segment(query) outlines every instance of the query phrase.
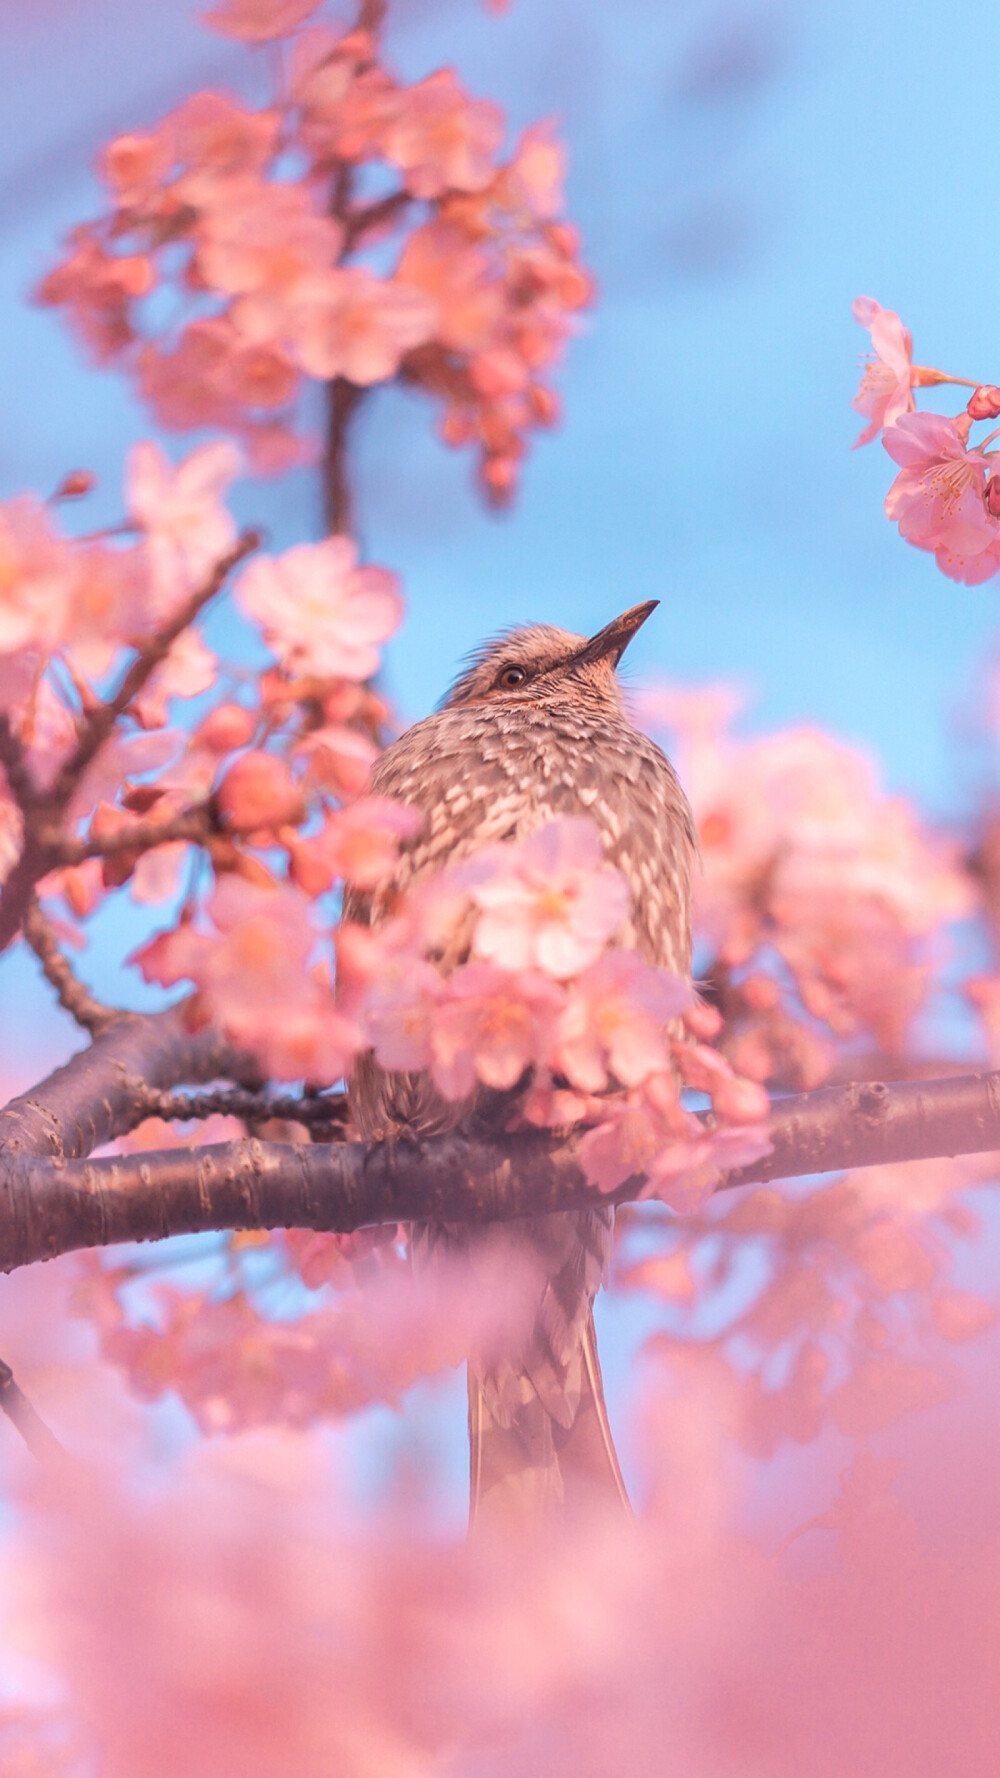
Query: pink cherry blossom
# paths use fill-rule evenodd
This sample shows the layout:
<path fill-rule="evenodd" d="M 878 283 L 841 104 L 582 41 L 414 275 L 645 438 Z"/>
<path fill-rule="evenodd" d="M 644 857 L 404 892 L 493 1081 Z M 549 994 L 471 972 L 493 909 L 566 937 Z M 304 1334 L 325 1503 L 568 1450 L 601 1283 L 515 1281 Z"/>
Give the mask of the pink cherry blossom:
<path fill-rule="evenodd" d="M 502 142 L 504 125 L 502 110 L 490 101 L 474 101 L 463 90 L 452 69 L 445 68 L 399 93 L 396 108 L 381 138 L 381 153 L 403 171 L 408 188 L 415 196 L 426 199 L 437 197 L 448 188 L 476 193 L 489 183 L 493 172 L 493 158 Z"/>
<path fill-rule="evenodd" d="M 883 308 L 871 298 L 858 297 L 852 306 L 855 320 L 869 329 L 877 360 L 866 367 L 859 390 L 852 404 L 857 411 L 869 417 L 869 423 L 855 441 L 854 448 L 872 441 L 883 428 L 894 425 L 901 415 L 913 410 L 914 367 L 912 361 L 912 337 L 895 312 Z"/>
<path fill-rule="evenodd" d="M 161 728 L 168 722 L 168 707 L 171 699 L 196 697 L 213 687 L 218 676 L 219 662 L 196 629 L 190 628 L 182 633 L 171 646 L 165 658 L 149 678 L 142 692 L 130 708 L 144 729 Z"/>
<path fill-rule="evenodd" d="M 339 1078 L 362 1041 L 358 1027 L 335 1006 L 330 989 L 309 962 L 318 937 L 310 919 L 308 901 L 293 888 L 261 889 L 233 876 L 225 876 L 214 890 L 207 909 L 216 931 L 197 930 L 190 924 L 160 935 L 133 957 L 146 979 L 169 985 L 189 978 L 198 990 L 194 1008 L 201 1018 L 218 1022 L 236 1042 L 250 1047 L 275 1079 L 307 1079 L 326 1085 Z"/>
<path fill-rule="evenodd" d="M 262 173 L 274 153 L 281 127 L 280 114 L 274 110 L 251 110 L 227 92 L 203 91 L 193 94 L 170 115 L 166 123 L 179 158 L 190 166 L 179 185 L 179 193 L 186 199 L 197 202 L 200 191 L 207 190 L 207 181 L 222 179 L 233 180 Z"/>
<path fill-rule="evenodd" d="M 359 794 L 367 785 L 372 767 L 378 755 L 378 749 L 368 736 L 344 724 L 327 724 L 303 737 L 295 751 L 307 761 L 306 782 L 325 786 L 340 795 L 353 796 Z"/>
<path fill-rule="evenodd" d="M 635 1086 L 651 1073 L 664 1070 L 670 1065 L 666 1029 L 690 1004 L 692 991 L 688 983 L 647 963 L 636 951 L 618 949 L 605 952 L 570 986 L 568 1000 L 560 1016 L 554 1064 L 579 1090 L 596 1093 L 606 1088 L 609 1074 L 623 1086 Z"/>
<path fill-rule="evenodd" d="M 304 808 L 303 798 L 284 759 L 261 749 L 254 749 L 241 755 L 226 771 L 219 785 L 216 800 L 221 818 L 231 830 L 269 839 L 275 830 L 302 819 Z"/>
<path fill-rule="evenodd" d="M 905 414 L 883 434 L 883 444 L 890 455 L 902 467 L 885 500 L 886 516 L 898 523 L 902 536 L 919 547 L 937 552 L 939 564 L 955 578 L 964 578 L 966 564 L 975 575 L 977 559 L 1000 543 L 1000 523 L 985 510 L 984 483 L 993 465 L 981 452 L 967 449 L 967 425 L 940 414 Z"/>
<path fill-rule="evenodd" d="M 578 974 L 596 959 L 610 938 L 621 928 L 629 913 L 630 893 L 622 874 L 604 860 L 600 836 L 590 820 L 564 817 L 550 821 L 517 845 L 502 845 L 478 856 L 467 870 L 468 891 L 481 912 L 473 942 L 478 955 L 512 970 L 539 969 L 558 980 Z"/>
<path fill-rule="evenodd" d="M 380 279 L 361 267 L 344 268 L 310 280 L 298 296 L 290 343 L 298 362 L 310 375 L 325 380 L 341 375 L 356 385 L 365 386 L 394 377 L 405 354 L 431 337 L 438 316 L 435 302 L 424 292 L 398 279 Z"/>
<path fill-rule="evenodd" d="M 403 612 L 395 576 L 377 567 L 357 567 L 357 549 L 352 541 L 339 535 L 314 545 L 297 545 L 279 557 L 259 557 L 244 571 L 236 596 L 244 612 L 261 625 L 266 641 L 289 671 L 361 681 L 375 673 L 379 663 L 378 646 L 397 628 Z"/>
<path fill-rule="evenodd" d="M 251 43 L 265 42 L 287 35 L 318 9 L 322 0 L 220 0 L 220 4 L 202 14 L 203 21 L 218 34 Z"/>
<path fill-rule="evenodd" d="M 564 999 L 555 982 L 534 972 L 501 970 L 486 962 L 464 964 L 446 979 L 445 992 L 435 1005 L 428 1037 L 430 1068 L 435 1083 L 447 1099 L 463 1099 L 473 1091 L 477 1080 L 494 1089 L 505 1090 L 514 1087 L 527 1067 L 548 1062 L 557 1018 Z"/>
<path fill-rule="evenodd" d="M 203 279 L 216 290 L 228 295 L 261 296 L 261 312 L 271 316 L 265 305 L 285 302 L 302 280 L 334 264 L 343 238 L 337 223 L 317 211 L 307 190 L 292 184 L 265 183 L 250 177 L 237 181 L 225 181 L 198 218 L 197 263 Z M 251 318 L 258 312 L 248 302 L 238 311 L 238 326 L 251 332 Z M 260 322 L 260 332 L 275 322 Z"/>
<path fill-rule="evenodd" d="M 503 176 L 514 202 L 535 218 L 546 221 L 555 219 L 563 209 L 563 187 L 566 171 L 566 154 L 564 146 L 556 138 L 553 122 L 548 121 L 531 126 L 525 131 Z"/>
<path fill-rule="evenodd" d="M 320 833 L 295 840 L 292 854 L 294 879 L 311 893 L 320 893 L 340 877 L 361 888 L 374 888 L 391 874 L 397 860 L 401 841 L 417 832 L 424 821 L 417 809 L 385 797 L 363 797 L 328 815 Z"/>
<path fill-rule="evenodd" d="M 78 577 L 75 558 L 68 542 L 55 530 L 40 502 L 25 494 L 0 505 L 0 654 L 9 655 L 36 645 L 48 652 L 60 645 L 70 614 L 70 604 Z"/>
<path fill-rule="evenodd" d="M 242 456 L 233 444 L 224 441 L 200 447 L 174 469 L 157 444 L 144 440 L 130 450 L 126 471 L 126 497 L 129 515 L 143 529 L 152 555 L 155 571 L 166 592 L 176 585 L 178 571 L 187 582 L 200 583 L 236 541 L 236 524 L 220 499 L 242 467 Z"/>

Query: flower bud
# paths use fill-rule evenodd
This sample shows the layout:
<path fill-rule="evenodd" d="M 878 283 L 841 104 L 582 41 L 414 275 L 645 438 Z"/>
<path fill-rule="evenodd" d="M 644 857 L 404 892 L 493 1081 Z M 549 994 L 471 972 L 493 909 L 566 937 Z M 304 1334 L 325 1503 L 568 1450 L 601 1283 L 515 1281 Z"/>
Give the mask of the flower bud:
<path fill-rule="evenodd" d="M 1000 518 L 1000 476 L 993 474 L 987 480 L 984 492 L 984 502 L 988 513 L 995 518 Z"/>
<path fill-rule="evenodd" d="M 223 703 L 208 714 L 197 730 L 195 739 L 198 744 L 217 754 L 224 754 L 246 745 L 252 739 L 257 719 L 254 713 L 235 703 Z"/>
<path fill-rule="evenodd" d="M 285 762 L 274 755 L 256 750 L 242 756 L 227 771 L 217 791 L 217 806 L 224 821 L 231 827 L 244 832 L 274 828 L 300 820 L 303 810 L 302 798 Z"/>
<path fill-rule="evenodd" d="M 1000 388 L 993 385 L 980 385 L 974 392 L 967 405 L 967 412 L 973 420 L 987 420 L 1000 416 Z"/>

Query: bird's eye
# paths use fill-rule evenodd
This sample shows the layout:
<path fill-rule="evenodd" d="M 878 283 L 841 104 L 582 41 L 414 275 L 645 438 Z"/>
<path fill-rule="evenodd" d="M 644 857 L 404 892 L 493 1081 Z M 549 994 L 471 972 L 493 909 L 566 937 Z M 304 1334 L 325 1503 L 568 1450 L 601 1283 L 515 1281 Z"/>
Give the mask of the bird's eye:
<path fill-rule="evenodd" d="M 525 682 L 528 676 L 527 671 L 523 666 L 515 665 L 509 665 L 502 670 L 498 677 L 498 685 L 503 688 L 508 689 L 516 688 Z"/>

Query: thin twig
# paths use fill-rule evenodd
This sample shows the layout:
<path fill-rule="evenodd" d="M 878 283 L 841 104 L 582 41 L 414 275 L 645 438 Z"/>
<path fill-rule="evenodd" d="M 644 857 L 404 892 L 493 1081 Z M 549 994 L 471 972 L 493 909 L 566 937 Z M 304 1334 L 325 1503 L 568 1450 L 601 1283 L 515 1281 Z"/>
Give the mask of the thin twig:
<path fill-rule="evenodd" d="M 233 549 L 218 561 L 207 579 L 139 651 L 125 672 L 118 689 L 108 701 L 95 707 L 85 718 L 76 748 L 64 763 L 53 785 L 49 798 L 57 808 L 65 804 L 84 772 L 111 733 L 118 719 L 138 695 L 179 636 L 193 623 L 204 608 L 221 589 L 231 571 L 248 555 L 259 547 L 262 534 L 251 529 L 242 533 Z"/>
<path fill-rule="evenodd" d="M 192 1094 L 163 1091 L 149 1095 L 149 1114 L 170 1121 L 202 1120 L 217 1114 L 236 1116 L 251 1125 L 278 1119 L 343 1128 L 348 1120 L 347 1095 L 343 1093 L 296 1096 L 252 1092 L 245 1089 L 224 1087 L 209 1092 Z"/>
<path fill-rule="evenodd" d="M 31 1454 L 41 1462 L 51 1463 L 54 1459 L 66 1463 L 68 1454 L 42 1419 L 17 1384 L 10 1366 L 0 1358 L 0 1410 L 17 1430 Z"/>
<path fill-rule="evenodd" d="M 123 826 L 111 833 L 80 839 L 67 839 L 54 842 L 53 848 L 59 866 L 76 865 L 90 858 L 108 858 L 131 853 L 144 853 L 162 845 L 177 841 L 202 842 L 210 836 L 212 829 L 212 804 L 207 801 L 191 807 L 168 819 L 158 820 L 154 817 Z"/>
<path fill-rule="evenodd" d="M 80 1026 L 94 1035 L 105 1029 L 112 1021 L 121 1016 L 121 1010 L 110 1007 L 96 999 L 76 975 L 69 961 L 59 947 L 52 927 L 33 895 L 26 906 L 23 923 L 24 936 L 40 963 L 43 973 L 55 992 L 60 1004 Z"/>

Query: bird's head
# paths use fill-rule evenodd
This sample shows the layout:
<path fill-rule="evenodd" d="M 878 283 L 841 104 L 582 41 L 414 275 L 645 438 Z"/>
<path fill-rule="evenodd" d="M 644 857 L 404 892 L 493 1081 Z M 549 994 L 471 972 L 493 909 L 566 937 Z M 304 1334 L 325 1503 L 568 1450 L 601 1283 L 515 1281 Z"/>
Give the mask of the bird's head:
<path fill-rule="evenodd" d="M 590 638 L 544 624 L 514 629 L 493 638 L 478 649 L 442 701 L 442 709 L 489 701 L 506 704 L 533 703 L 550 698 L 573 697 L 596 699 L 618 711 L 622 705 L 615 671 L 629 642 L 659 603 L 650 600 L 621 614 Z"/>

